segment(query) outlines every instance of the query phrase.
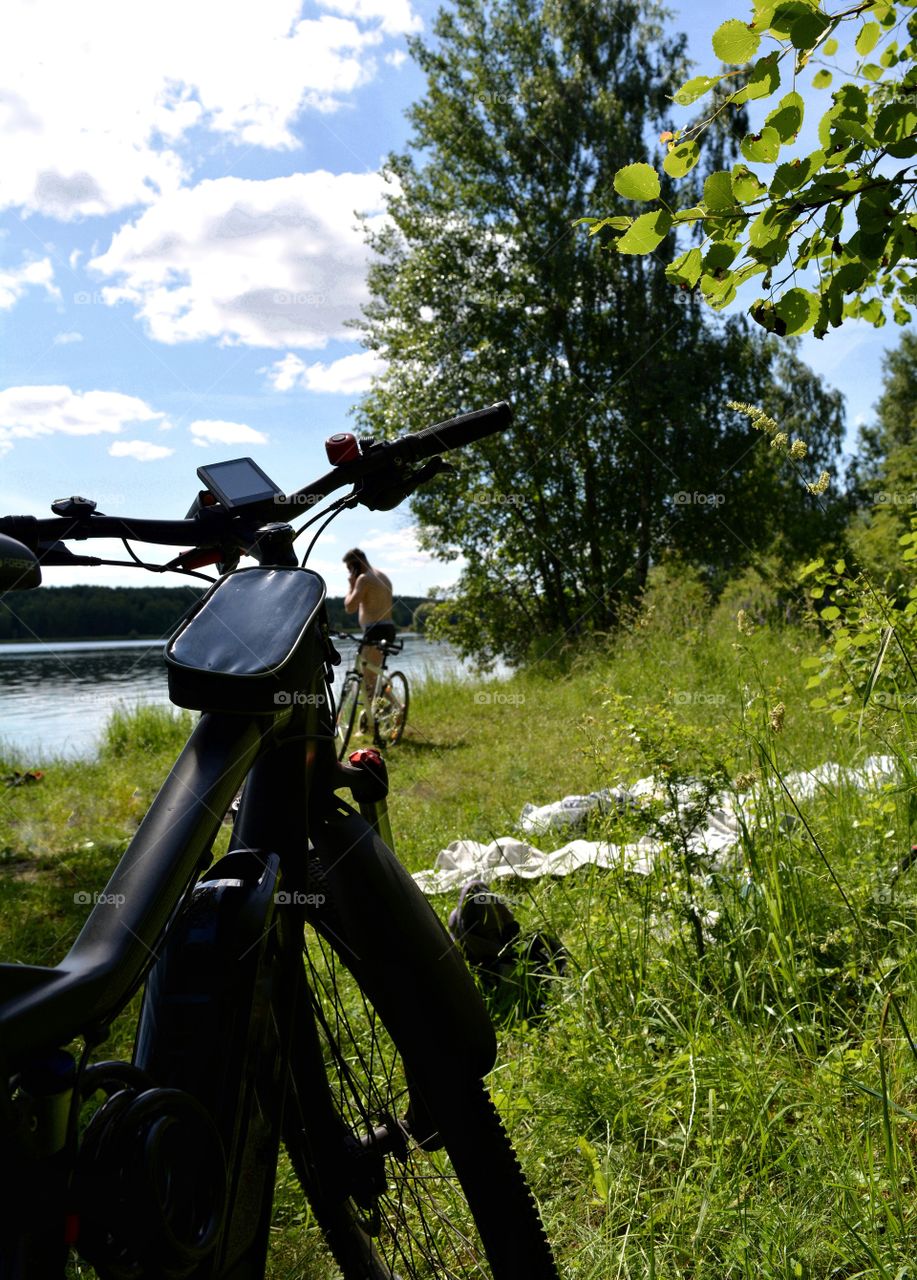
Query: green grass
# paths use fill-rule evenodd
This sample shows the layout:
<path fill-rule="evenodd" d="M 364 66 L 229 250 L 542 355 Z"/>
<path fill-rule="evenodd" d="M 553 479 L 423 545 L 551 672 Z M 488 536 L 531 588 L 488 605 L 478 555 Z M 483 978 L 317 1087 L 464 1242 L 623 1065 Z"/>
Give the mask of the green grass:
<path fill-rule="evenodd" d="M 917 1035 L 917 869 L 894 872 L 911 843 L 914 799 L 904 787 L 870 795 L 839 786 L 795 807 L 771 784 L 731 868 L 712 877 L 684 856 L 677 828 L 664 827 L 672 848 L 648 877 L 588 869 L 564 879 L 500 884 L 524 924 L 557 932 L 568 950 L 568 966 L 539 1022 L 503 1024 L 491 1086 L 535 1189 L 564 1272 L 578 1278 L 867 1277 L 906 1280 L 917 1243 L 917 1058 L 907 1039 Z M 883 715 L 840 726 L 810 710 L 800 663 L 815 643 L 805 632 L 760 630 L 744 637 L 725 621 L 666 616 L 556 664 L 543 663 L 503 684 L 430 681 L 413 690 L 408 734 L 389 755 L 393 786 L 390 806 L 398 853 L 412 870 L 432 865 L 437 851 L 459 836 L 485 840 L 513 834 L 521 807 L 656 772 L 673 783 L 692 775 L 738 790 L 829 759 L 853 765 L 875 750 L 908 753 L 913 738 L 905 718 Z M 181 718 L 148 712 L 114 721 L 99 759 L 83 764 L 49 760 L 42 784 L 0 791 L 0 852 L 8 878 L 0 916 L 4 955 L 44 963 L 59 957 L 83 916 L 72 900 L 76 888 L 100 889 L 183 736 Z M 315 1239 L 286 1167 L 277 1194 L 273 1277 L 322 1274 Z M 619 840 L 660 830 L 661 813 L 652 809 L 592 825 L 592 834 Z M 567 842 L 569 832 L 538 839 L 545 850 Z M 698 940 L 696 915 L 716 912 Z M 455 903 L 452 895 L 433 901 L 443 913 Z"/>

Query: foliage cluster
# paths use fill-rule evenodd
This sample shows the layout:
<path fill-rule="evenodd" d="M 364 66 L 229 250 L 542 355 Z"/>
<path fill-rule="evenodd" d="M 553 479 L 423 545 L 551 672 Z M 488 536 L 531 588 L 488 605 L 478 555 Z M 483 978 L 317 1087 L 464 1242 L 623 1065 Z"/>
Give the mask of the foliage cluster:
<path fill-rule="evenodd" d="M 676 105 L 701 104 L 701 114 L 685 127 L 663 131 L 660 139 L 667 149 L 660 169 L 644 162 L 623 166 L 614 177 L 614 189 L 625 202 L 651 205 L 648 212 L 589 220 L 591 233 L 614 233 L 618 253 L 637 256 L 654 252 L 674 229 L 698 229 L 701 243 L 685 250 L 667 269 L 668 279 L 681 290 L 697 291 L 714 310 L 730 306 L 741 286 L 760 276 L 765 295 L 750 303 L 749 314 L 765 329 L 780 336 L 813 330 L 818 338 L 847 319 L 862 319 L 881 326 L 890 312 L 897 323 L 909 324 L 917 297 L 917 216 L 914 211 L 917 145 L 917 17 L 913 0 L 873 0 L 832 11 L 820 0 L 753 0 L 751 20 L 727 19 L 713 35 L 713 53 L 725 64 L 718 73 L 690 78 L 673 94 Z M 669 179 L 686 179 L 701 161 L 708 131 L 728 111 L 746 112 L 749 104 L 771 106 L 760 127 L 743 131 L 740 160 L 706 174 L 700 200 L 689 177 L 687 190 L 671 198 Z M 838 85 L 817 126 L 817 146 L 803 155 L 793 154 L 811 104 L 800 80 L 816 67 L 810 86 L 817 92 L 831 87 L 837 74 L 850 77 Z"/>

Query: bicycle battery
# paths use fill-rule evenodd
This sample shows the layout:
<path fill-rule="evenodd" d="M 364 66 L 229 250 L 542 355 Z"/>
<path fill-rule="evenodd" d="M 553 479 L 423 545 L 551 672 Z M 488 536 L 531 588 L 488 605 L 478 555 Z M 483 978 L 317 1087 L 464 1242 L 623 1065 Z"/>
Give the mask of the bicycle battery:
<path fill-rule="evenodd" d="M 269 715 L 314 696 L 315 673 L 322 660 L 316 623 L 325 595 L 325 584 L 317 574 L 304 568 L 252 566 L 228 573 L 206 592 L 191 614 L 168 641 L 165 652 L 170 700 L 178 706 L 196 710 Z"/>

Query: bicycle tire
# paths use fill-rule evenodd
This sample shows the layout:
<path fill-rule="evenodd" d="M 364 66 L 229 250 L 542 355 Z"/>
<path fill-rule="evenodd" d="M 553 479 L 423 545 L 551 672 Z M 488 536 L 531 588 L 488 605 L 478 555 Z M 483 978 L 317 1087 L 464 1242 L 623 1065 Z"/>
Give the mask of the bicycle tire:
<path fill-rule="evenodd" d="M 509 1140 L 483 1083 L 475 1078 L 457 1082 L 444 1062 L 442 1075 L 430 1068 L 421 1080 L 412 1074 L 409 1096 L 405 1065 L 360 985 L 343 964 L 329 937 L 308 928 L 304 959 L 311 1017 L 317 1030 L 321 1062 L 302 1025 L 294 1039 L 285 1115 L 285 1142 L 292 1165 L 344 1280 L 461 1280 L 471 1276 L 503 1280 L 557 1280 L 557 1272 L 534 1201 Z"/>
<path fill-rule="evenodd" d="M 359 700 L 361 677 L 351 677 L 346 682 L 341 694 L 335 726 L 335 736 L 340 740 L 337 753 L 337 759 L 342 760 L 349 744 L 353 731 Z"/>
<path fill-rule="evenodd" d="M 345 1280 L 451 1280 L 473 1275 L 498 1280 L 557 1280 L 557 1271 L 532 1194 L 484 1084 L 472 1069 L 455 1069 L 455 1055 L 425 1042 L 423 1055 L 412 1049 L 410 1074 L 368 995 L 346 963 L 353 955 L 329 879 L 317 859 L 310 866 L 310 882 L 324 901 L 304 930 L 304 994 L 293 1032 L 283 1136 L 292 1167 Z"/>
<path fill-rule="evenodd" d="M 396 745 L 401 741 L 407 721 L 409 705 L 409 690 L 406 678 L 400 670 L 388 674 L 380 699 L 384 704 L 374 718 L 375 725 L 376 745 Z"/>

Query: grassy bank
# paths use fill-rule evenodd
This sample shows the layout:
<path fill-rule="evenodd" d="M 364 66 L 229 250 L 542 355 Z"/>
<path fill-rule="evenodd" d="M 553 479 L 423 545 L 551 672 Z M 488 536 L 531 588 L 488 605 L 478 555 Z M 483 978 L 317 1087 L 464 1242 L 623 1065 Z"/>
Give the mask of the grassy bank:
<path fill-rule="evenodd" d="M 811 710 L 802 663 L 815 641 L 803 631 L 737 630 L 732 616 L 707 617 L 671 604 L 608 644 L 578 655 L 556 655 L 504 684 L 434 681 L 413 692 L 410 732 L 390 757 L 393 785 L 391 809 L 399 854 L 412 869 L 425 868 L 451 839 L 512 835 L 521 807 L 654 773 L 673 787 L 688 777 L 705 779 L 697 804 L 723 790 L 760 787 L 759 821 L 745 833 L 734 866 L 713 876 L 692 861 L 663 804 L 595 821 L 589 834 L 620 840 L 661 833 L 671 849 L 648 876 L 588 869 L 562 880 L 500 884 L 522 922 L 560 935 L 569 961 L 541 1021 L 505 1023 L 492 1088 L 534 1185 L 565 1272 L 578 1277 L 906 1277 L 914 1253 L 917 1120 L 917 1001 L 914 996 L 917 893 L 901 861 L 911 844 L 907 787 L 862 793 L 842 785 L 824 789 L 796 809 L 774 779 L 829 759 L 855 765 L 873 751 L 907 750 L 900 717 L 866 715 L 860 725 L 837 724 Z M 148 712 L 114 720 L 98 759 L 87 763 L 48 762 L 43 782 L 0 791 L 0 851 L 7 880 L 0 915 L 4 955 L 46 964 L 63 953 L 84 916 L 74 894 L 101 889 L 184 734 L 181 719 Z M 312 1246 L 288 1178 L 278 1194 L 276 1277 L 297 1274 Z M 546 851 L 570 838 L 565 832 L 537 840 Z M 454 895 L 434 901 L 445 912 Z"/>

